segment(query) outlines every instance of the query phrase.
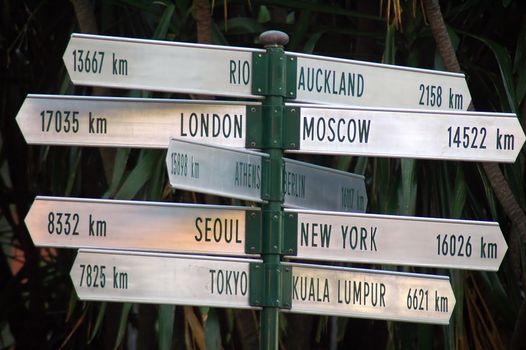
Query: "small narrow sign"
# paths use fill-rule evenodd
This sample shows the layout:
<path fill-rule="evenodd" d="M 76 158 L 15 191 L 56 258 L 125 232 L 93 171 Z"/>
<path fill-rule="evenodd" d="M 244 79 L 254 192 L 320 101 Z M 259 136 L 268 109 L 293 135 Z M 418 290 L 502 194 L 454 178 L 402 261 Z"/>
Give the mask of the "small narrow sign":
<path fill-rule="evenodd" d="M 299 118 L 300 131 L 294 135 L 300 139 L 294 144 L 299 145 L 297 152 L 308 153 L 359 155 L 366 156 L 479 161 L 514 162 L 525 141 L 525 135 L 515 114 L 470 112 L 452 112 L 355 108 L 339 107 L 335 106 L 327 107 L 289 104 L 287 108 L 290 118 Z"/>
<path fill-rule="evenodd" d="M 284 195 L 284 206 L 288 207 L 349 212 L 365 212 L 367 205 L 367 195 L 363 176 L 289 159 L 284 159 L 283 191 Z"/>
<path fill-rule="evenodd" d="M 259 223 L 260 211 L 256 208 L 151 202 L 51 197 L 37 196 L 25 219 L 25 223 L 36 246 L 68 248 L 95 248 L 209 254 L 244 256 L 247 233 L 255 237 L 260 237 L 260 227 Z"/>
<path fill-rule="evenodd" d="M 471 97 L 464 74 L 413 68 L 359 61 L 295 53 L 286 53 L 297 59 L 297 88 L 296 101 L 313 103 L 375 107 L 438 110 L 466 110 L 471 102 Z"/>
<path fill-rule="evenodd" d="M 263 184 L 262 165 L 262 159 L 269 156 L 267 154 L 246 150 L 239 150 L 216 146 L 212 146 L 175 139 L 171 139 L 169 145 L 166 161 L 170 184 L 174 188 L 236 198 L 259 202 L 263 202 L 261 194 Z"/>
<path fill-rule="evenodd" d="M 507 250 L 507 245 L 497 222 L 441 219 L 388 215 L 312 211 L 285 209 L 285 235 L 295 234 L 297 238 L 297 255 L 288 257 L 293 259 L 333 261 L 449 268 L 477 270 L 497 271 Z"/>
<path fill-rule="evenodd" d="M 312 314 L 415 322 L 435 324 L 448 324 L 456 301 L 448 277 L 382 271 L 290 263 L 282 263 L 292 268 L 292 306 L 289 312 Z"/>
<path fill-rule="evenodd" d="M 249 264 L 261 260 L 223 258 L 202 256 L 145 253 L 105 250 L 79 250 L 70 273 L 73 284 L 79 299 L 86 300 L 188 305 L 254 309 L 249 303 Z"/>
<path fill-rule="evenodd" d="M 264 53 L 261 49 L 242 48 L 151 40 L 81 34 L 73 33 L 63 56 L 64 63 L 73 83 L 83 85 L 175 92 L 257 98 L 262 98 L 251 93 L 252 72 L 251 63 L 253 52 Z"/>
<path fill-rule="evenodd" d="M 17 122 L 28 144 L 66 145 L 112 147 L 167 148 L 170 137 L 174 137 L 217 145 L 239 148 L 245 148 L 247 116 L 258 114 L 260 103 L 250 102 L 239 103 L 235 102 L 176 100 L 166 99 L 149 99 L 105 97 L 39 95 L 28 95 L 18 113 Z"/>

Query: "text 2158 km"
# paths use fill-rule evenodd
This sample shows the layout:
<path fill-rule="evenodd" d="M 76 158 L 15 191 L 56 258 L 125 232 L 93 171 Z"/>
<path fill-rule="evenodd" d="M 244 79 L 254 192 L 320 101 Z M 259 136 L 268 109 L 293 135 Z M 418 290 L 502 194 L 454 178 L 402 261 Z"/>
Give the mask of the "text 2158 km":
<path fill-rule="evenodd" d="M 419 84 L 419 89 L 420 92 L 419 105 L 423 106 L 441 107 L 443 102 L 447 105 L 449 109 L 463 110 L 463 95 L 459 93 L 455 93 L 451 88 L 445 89 L 445 95 L 442 94 L 443 90 L 444 89 L 440 86 Z"/>

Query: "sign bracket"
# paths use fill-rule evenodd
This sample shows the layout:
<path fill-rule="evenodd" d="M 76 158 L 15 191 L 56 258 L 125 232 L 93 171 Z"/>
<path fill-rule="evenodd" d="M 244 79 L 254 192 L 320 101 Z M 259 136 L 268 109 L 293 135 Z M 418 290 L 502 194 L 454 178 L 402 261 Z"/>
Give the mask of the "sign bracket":
<path fill-rule="evenodd" d="M 247 106 L 246 113 L 246 131 L 245 148 L 261 148 L 262 138 L 263 123 L 262 118 L 262 110 L 261 106 Z"/>
<path fill-rule="evenodd" d="M 298 225 L 298 217 L 297 213 L 291 212 L 286 212 L 283 216 L 284 238 L 283 236 L 282 254 L 284 255 L 293 256 L 297 256 L 298 235 L 294 233 L 296 233 Z"/>
<path fill-rule="evenodd" d="M 300 144 L 300 131 L 301 133 L 300 124 L 300 108 L 297 107 L 285 106 L 284 111 L 283 144 L 286 149 L 291 150 L 299 150 Z"/>
<path fill-rule="evenodd" d="M 291 55 L 285 56 L 283 50 L 274 50 L 278 47 L 274 46 L 265 52 L 252 52 L 252 59 L 253 74 L 252 83 L 252 94 L 267 96 L 265 95 L 281 96 L 287 98 L 294 99 L 296 96 L 297 58 Z"/>
<path fill-rule="evenodd" d="M 291 309 L 292 303 L 292 267 L 279 264 L 272 264 L 250 263 L 249 269 L 250 273 L 249 302 L 251 306 L 262 307 L 268 307 L 286 309 Z"/>
<path fill-rule="evenodd" d="M 245 253 L 250 254 L 260 254 L 261 252 L 262 241 L 261 226 L 261 212 L 254 210 L 247 210 L 245 213 Z"/>

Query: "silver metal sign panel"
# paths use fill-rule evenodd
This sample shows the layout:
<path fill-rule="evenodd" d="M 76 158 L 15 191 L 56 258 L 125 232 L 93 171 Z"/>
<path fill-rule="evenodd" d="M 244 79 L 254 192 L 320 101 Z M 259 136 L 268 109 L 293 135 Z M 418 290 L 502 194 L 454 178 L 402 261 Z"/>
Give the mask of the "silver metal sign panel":
<path fill-rule="evenodd" d="M 302 264 L 284 263 L 284 265 L 292 267 L 293 280 L 292 285 L 292 307 L 290 312 L 388 320 L 406 321 L 437 324 L 448 324 L 456 301 L 448 277 L 359 269 L 343 268 Z"/>
<path fill-rule="evenodd" d="M 401 265 L 497 271 L 507 250 L 507 245 L 497 223 L 493 222 L 425 218 L 385 215 L 306 211 L 287 209 L 285 215 L 297 215 L 297 228 L 295 232 L 285 232 L 285 234 L 297 234 L 297 256 L 290 256 L 291 259 L 304 259 Z"/>
<path fill-rule="evenodd" d="M 73 264 L 70 275 L 79 299 L 86 300 L 189 305 L 255 309 L 249 305 L 249 263 L 262 261 L 246 259 L 213 258 L 204 256 L 144 253 L 104 250 L 80 250 Z"/>
<path fill-rule="evenodd" d="M 263 153 L 244 150 L 239 150 L 216 146 L 210 146 L 182 140 L 171 139 L 169 145 L 166 161 L 170 184 L 175 188 L 261 202 L 262 172 L 262 159 L 269 156 Z"/>
<path fill-rule="evenodd" d="M 72 198 L 46 197 L 38 196 L 24 220 L 35 245 L 40 246 L 74 248 L 97 248 L 209 254 L 236 255 L 245 255 L 245 238 L 247 234 L 258 235 L 259 226 L 254 225 L 251 232 L 247 232 L 247 215 L 255 220 L 260 213 L 258 209 L 239 207 L 164 203 L 156 202 L 126 201 Z"/>
<path fill-rule="evenodd" d="M 73 34 L 70 40 L 63 57 L 67 70 L 74 84 L 175 92 L 258 98 L 262 98 L 251 94 L 252 71 L 251 67 L 252 53 L 265 51 L 254 49 L 182 43 L 80 34 Z"/>
<path fill-rule="evenodd" d="M 231 147 L 244 148 L 246 135 L 246 114 L 256 109 L 259 103 L 246 103 L 207 101 L 94 97 L 42 95 L 28 95 L 18 113 L 17 121 L 28 144 L 96 146 L 166 148 L 170 137 L 175 137 Z"/>
<path fill-rule="evenodd" d="M 406 110 L 397 110 L 333 107 L 328 108 L 289 104 L 290 109 L 300 108 L 300 139 L 299 152 L 305 153 L 344 154 L 385 157 L 418 158 L 481 161 L 514 162 L 525 140 L 525 135 L 515 114 L 466 112 L 449 112 Z"/>
<path fill-rule="evenodd" d="M 284 159 L 284 172 L 283 181 L 284 205 L 288 207 L 340 211 L 365 212 L 367 205 L 367 195 L 363 176 L 289 159 Z"/>
<path fill-rule="evenodd" d="M 286 52 L 297 59 L 297 79 L 296 83 L 297 91 L 296 101 L 314 103 L 349 105 L 358 106 L 417 109 L 466 110 L 472 100 L 463 74 L 429 70 L 366 62 Z"/>

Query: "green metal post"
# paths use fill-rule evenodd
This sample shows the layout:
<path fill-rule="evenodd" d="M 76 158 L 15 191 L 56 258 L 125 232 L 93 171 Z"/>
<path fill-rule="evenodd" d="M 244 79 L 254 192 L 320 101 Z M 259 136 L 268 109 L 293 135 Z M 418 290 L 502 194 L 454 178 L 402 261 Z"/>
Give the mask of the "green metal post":
<path fill-rule="evenodd" d="M 267 203 L 262 206 L 262 230 L 263 235 L 262 254 L 264 274 L 264 301 L 260 319 L 261 324 L 260 337 L 260 349 L 278 349 L 279 327 L 279 310 L 283 302 L 282 294 L 281 247 L 283 240 L 283 213 L 282 209 L 283 199 L 283 124 L 284 96 L 286 88 L 286 59 L 283 48 L 288 41 L 288 37 L 284 32 L 270 31 L 261 34 L 260 40 L 266 49 L 265 65 L 267 65 L 264 92 L 265 98 L 263 102 L 263 120 L 262 141 L 263 151 L 270 155 L 267 173 L 270 178 L 267 182 L 268 186 L 266 196 Z"/>

